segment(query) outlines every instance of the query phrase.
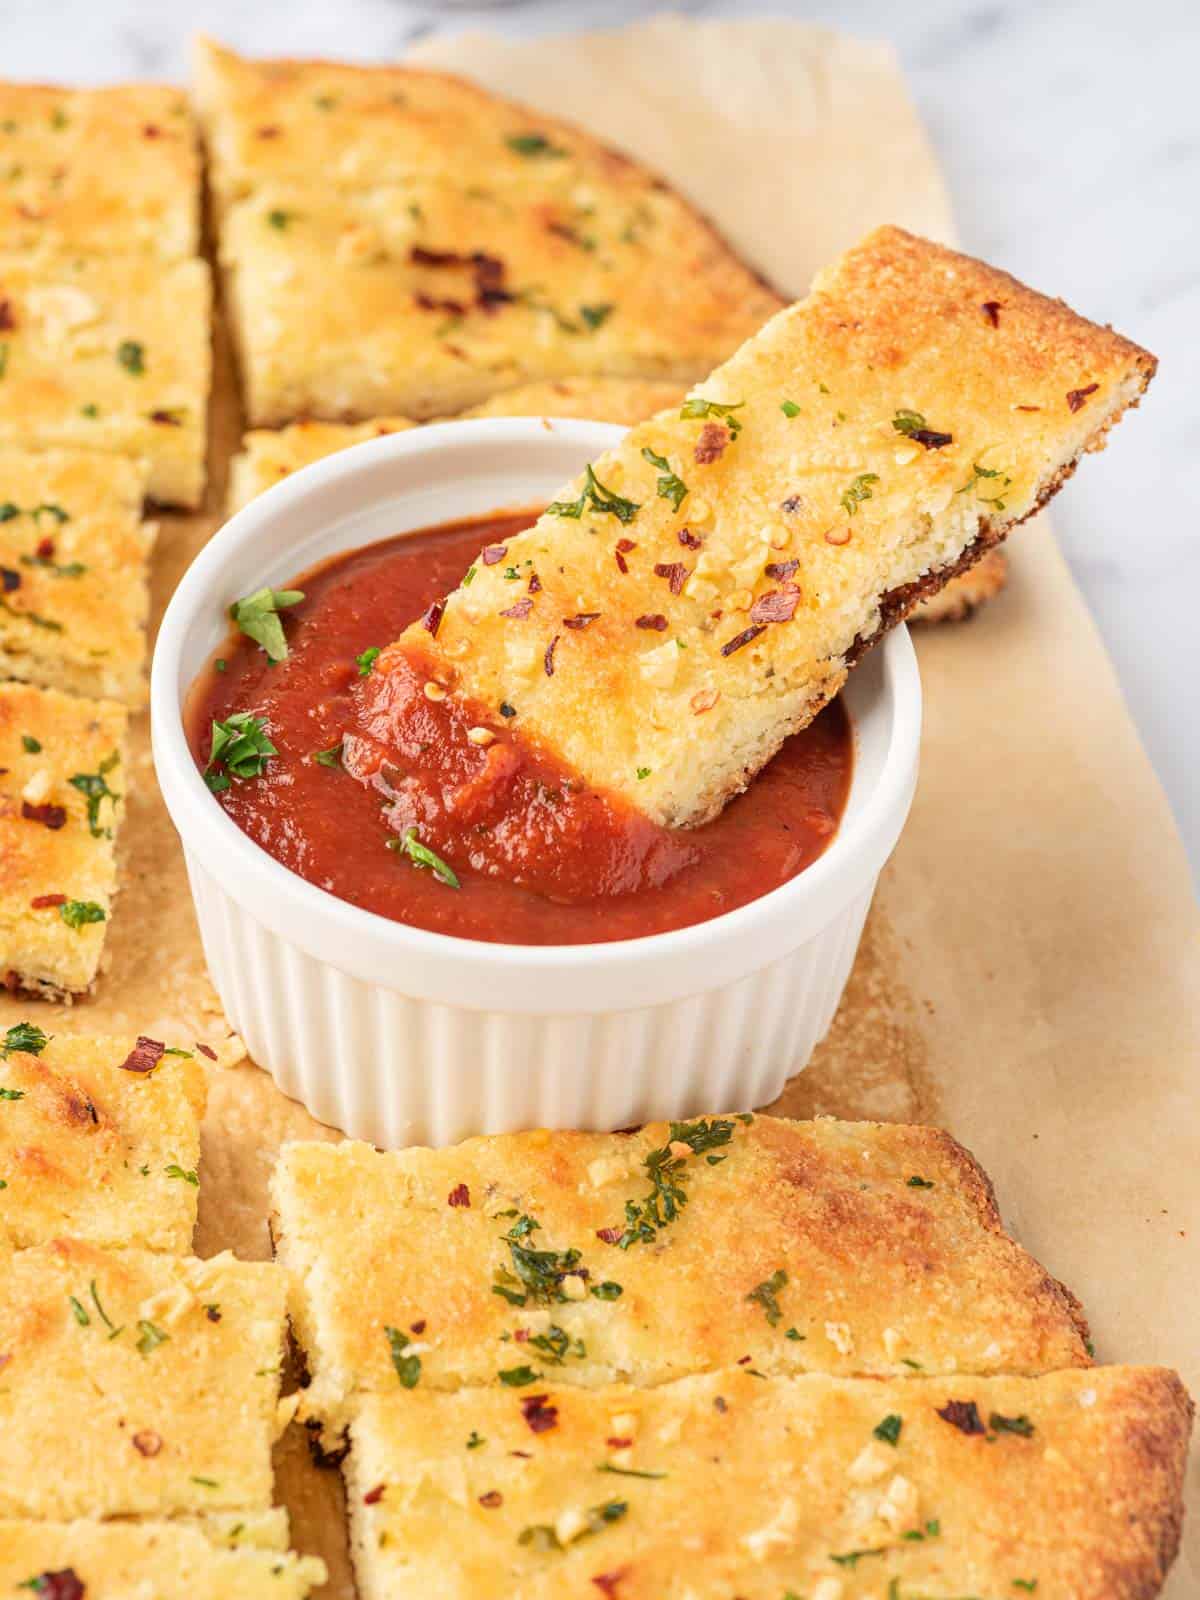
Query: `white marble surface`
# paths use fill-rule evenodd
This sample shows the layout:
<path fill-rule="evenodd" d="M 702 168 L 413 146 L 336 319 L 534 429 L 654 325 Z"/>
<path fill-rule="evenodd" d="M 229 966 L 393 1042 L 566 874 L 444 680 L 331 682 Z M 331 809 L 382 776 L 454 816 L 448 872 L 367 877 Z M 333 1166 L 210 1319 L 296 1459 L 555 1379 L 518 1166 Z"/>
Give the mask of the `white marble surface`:
<path fill-rule="evenodd" d="M 924 0 L 902 7 L 880 0 L 778 0 L 758 6 L 739 0 L 684 1 L 673 8 L 713 16 L 770 10 L 893 41 L 947 171 L 964 241 L 969 248 L 1121 328 L 1160 355 L 1163 369 L 1141 413 L 1122 428 L 1114 449 L 1091 464 L 1056 504 L 1055 525 L 1114 660 L 1141 735 L 1171 799 L 1200 882 L 1200 308 L 1200 7 L 1192 0 L 1050 0 L 1041 4 L 1004 0 Z M 185 77 L 189 35 L 202 28 L 246 51 L 332 54 L 368 60 L 393 57 L 433 29 L 485 26 L 527 34 L 617 23 L 662 8 L 632 0 L 531 0 L 482 8 L 389 0 L 67 0 L 7 0 L 0 11 L 2 73 L 85 82 L 144 76 Z M 1053 694 L 1054 663 L 1045 676 Z"/>

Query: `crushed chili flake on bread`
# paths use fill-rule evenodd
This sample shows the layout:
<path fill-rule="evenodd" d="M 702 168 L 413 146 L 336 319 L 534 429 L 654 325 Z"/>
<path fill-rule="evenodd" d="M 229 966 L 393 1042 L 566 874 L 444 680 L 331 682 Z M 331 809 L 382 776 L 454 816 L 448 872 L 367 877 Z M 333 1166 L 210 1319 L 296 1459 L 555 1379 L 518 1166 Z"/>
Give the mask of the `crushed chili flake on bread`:
<path fill-rule="evenodd" d="M 758 1115 L 650 1125 L 633 1134 L 538 1132 L 477 1138 L 450 1149 L 379 1153 L 359 1142 L 286 1144 L 272 1179 L 277 1254 L 297 1285 L 293 1314 L 313 1379 L 303 1401 L 308 1413 L 339 1425 L 355 1392 L 393 1389 L 398 1379 L 389 1327 L 406 1336 L 399 1358 L 418 1360 L 420 1388 L 498 1383 L 508 1368 L 529 1366 L 533 1394 L 550 1382 L 593 1385 L 620 1380 L 649 1384 L 746 1360 L 763 1372 L 904 1375 L 916 1371 L 1033 1371 L 1087 1363 L 1086 1327 L 1076 1301 L 1004 1233 L 988 1180 L 965 1151 L 940 1129 L 865 1123 L 795 1122 Z"/>
<path fill-rule="evenodd" d="M 285 1321 L 285 1277 L 269 1263 L 236 1262 L 228 1253 L 205 1261 L 137 1250 L 106 1251 L 79 1240 L 64 1240 L 11 1253 L 0 1276 L 0 1516 L 62 1518 L 268 1510 L 272 1503 L 271 1447 L 274 1441 Z"/>
<path fill-rule="evenodd" d="M 0 1589 L 17 1594 L 29 1589 L 51 1600 L 129 1600 L 130 1596 L 152 1595 L 155 1600 L 302 1600 L 328 1577 L 323 1563 L 314 1557 L 300 1557 L 273 1543 L 261 1548 L 250 1540 L 235 1540 L 232 1546 L 212 1536 L 203 1521 L 152 1521 L 130 1522 L 0 1520 Z M 256 1514 L 233 1513 L 221 1520 L 231 1526 L 255 1524 Z M 68 1585 L 68 1573 L 79 1587 Z"/>
<path fill-rule="evenodd" d="M 507 617 L 506 586 L 496 569 L 480 567 L 471 585 L 447 596 L 436 635 L 417 624 L 375 663 L 379 693 L 396 652 L 417 651 L 439 680 L 482 704 L 520 703 L 523 729 L 598 789 L 618 792 L 657 822 L 686 826 L 709 819 L 838 689 L 865 646 L 1043 505 L 1147 385 L 1156 364 L 1148 353 L 991 268 L 894 228 L 884 227 L 819 275 L 808 299 L 780 313 L 688 397 L 678 414 L 644 421 L 562 492 L 535 526 L 510 544 L 510 560 L 533 560 L 544 588 L 526 617 Z M 544 654 L 566 614 L 599 612 L 593 627 L 560 636 L 552 676 L 541 670 Z M 679 592 L 655 574 L 656 565 L 678 561 L 684 529 L 701 544 L 686 551 L 687 576 Z M 667 619 L 661 633 L 637 627 L 646 613 Z M 1005 307 L 996 325 L 979 308 L 993 300 Z M 785 580 L 767 570 L 793 558 L 798 564 Z M 781 596 L 796 608 L 783 619 Z"/>
<path fill-rule="evenodd" d="M 1115 1367 L 1030 1378 L 965 1376 L 871 1382 L 812 1376 L 780 1381 L 743 1369 L 695 1377 L 648 1391 L 621 1387 L 587 1391 L 541 1382 L 556 1425 L 536 1433 L 524 1421 L 521 1393 L 500 1389 L 370 1396 L 355 1417 L 347 1466 L 352 1537 L 360 1594 L 374 1600 L 544 1600 L 600 1594 L 620 1600 L 692 1599 L 917 1600 L 929 1596 L 1149 1597 L 1157 1593 L 1178 1548 L 1191 1405 L 1176 1374 L 1159 1368 Z M 983 1422 L 977 1435 L 944 1420 L 948 1404 L 971 1404 Z"/>
<path fill-rule="evenodd" d="M 192 1051 L 159 1044 L 159 1056 L 151 1071 L 130 1070 L 127 1064 L 137 1045 L 133 1038 L 59 1034 L 49 1037 L 34 1019 L 0 1032 L 0 1232 L 19 1248 L 49 1242 L 63 1234 L 108 1247 L 127 1245 L 179 1253 L 189 1250 L 197 1213 L 200 1124 L 205 1102 L 205 1075 Z"/>
<path fill-rule="evenodd" d="M 54 450 L 38 452 L 0 450 L 0 670 L 5 676 L 92 697 L 108 697 L 136 705 L 145 700 L 146 626 L 149 608 L 148 563 L 158 527 L 141 516 L 147 478 L 146 463 L 94 452 Z"/>
<path fill-rule="evenodd" d="M 117 883 L 115 842 L 123 816 L 130 775 L 125 757 L 126 709 L 113 701 L 93 701 L 25 684 L 0 684 L 0 979 L 6 987 L 56 996 L 87 993 L 96 979 Z"/>

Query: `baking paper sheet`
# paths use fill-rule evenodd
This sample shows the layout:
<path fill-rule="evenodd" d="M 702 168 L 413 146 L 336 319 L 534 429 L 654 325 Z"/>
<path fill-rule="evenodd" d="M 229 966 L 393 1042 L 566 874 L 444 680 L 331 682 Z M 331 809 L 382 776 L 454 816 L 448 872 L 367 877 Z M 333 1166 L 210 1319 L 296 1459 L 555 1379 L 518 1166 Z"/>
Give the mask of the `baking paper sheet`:
<path fill-rule="evenodd" d="M 830 1036 L 775 1110 L 944 1123 L 983 1160 L 1013 1232 L 1085 1302 L 1101 1359 L 1173 1364 L 1200 1393 L 1200 1236 L 1200 921 L 1170 813 L 1131 724 L 1095 630 L 1043 519 L 1014 536 L 1012 587 L 970 624 L 918 633 L 926 716 L 920 786 L 909 826 L 883 878 L 853 977 Z M 791 22 L 694 22 L 666 16 L 620 32 L 526 43 L 473 35 L 427 42 L 414 59 L 464 72 L 531 105 L 577 120 L 656 167 L 703 208 L 744 254 L 784 290 L 801 295 L 813 271 L 874 225 L 888 220 L 945 240 L 954 237 L 945 190 L 890 51 Z M 219 1040 L 227 1031 L 205 974 L 180 852 L 153 785 L 144 717 L 136 727 L 132 799 L 121 849 L 127 877 L 114 915 L 107 970 L 95 999 L 68 1009 L 0 998 L 0 1028 L 33 1011 L 49 1030 L 129 1030 L 166 1038 Z M 281 1139 L 330 1136 L 250 1064 L 213 1070 L 201 1172 L 200 1253 L 269 1254 L 264 1187 Z M 311 1466 L 303 1438 L 293 1428 L 278 1450 L 279 1491 L 292 1510 L 296 1543 L 330 1563 L 329 1596 L 353 1595 L 343 1536 L 338 1473 Z M 154 572 L 157 616 L 181 571 L 218 524 L 226 466 L 239 428 L 229 361 L 219 349 L 212 483 L 205 515 L 165 518 Z M 1175 1600 L 1200 1592 L 1200 1474 L 1193 1456 L 1188 1544 L 1167 1592 Z M 1153 426 L 1152 402 L 1125 427 Z"/>

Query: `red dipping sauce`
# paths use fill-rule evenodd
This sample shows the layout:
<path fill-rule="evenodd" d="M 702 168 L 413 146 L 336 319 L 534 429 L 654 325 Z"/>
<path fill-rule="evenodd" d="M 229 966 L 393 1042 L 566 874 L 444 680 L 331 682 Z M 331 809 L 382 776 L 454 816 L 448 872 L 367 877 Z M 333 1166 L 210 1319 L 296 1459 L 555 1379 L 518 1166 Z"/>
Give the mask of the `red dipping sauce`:
<path fill-rule="evenodd" d="M 233 780 L 215 798 L 242 830 L 280 863 L 346 902 L 415 927 L 476 940 L 530 945 L 573 944 L 634 938 L 700 923 L 759 897 L 804 871 L 828 846 L 842 816 L 853 770 L 853 740 L 846 712 L 836 700 L 805 730 L 791 738 L 747 790 L 710 823 L 692 830 L 663 830 L 617 796 L 597 792 L 521 733 L 519 709 L 466 704 L 460 695 L 430 700 L 420 662 L 388 650 L 364 673 L 356 658 L 388 645 L 435 600 L 453 588 L 484 545 L 503 542 L 532 524 L 527 513 L 458 523 L 380 542 L 333 559 L 295 582 L 306 599 L 281 614 L 290 653 L 274 666 L 250 638 L 232 638 L 192 688 L 186 715 L 190 746 L 201 771 L 209 764 L 213 723 L 245 711 L 263 720 L 277 754 L 267 758 L 261 775 Z M 398 847 L 408 834 L 452 869 L 460 886 L 455 889 Z M 495 735 L 489 743 L 467 733 L 481 727 Z"/>

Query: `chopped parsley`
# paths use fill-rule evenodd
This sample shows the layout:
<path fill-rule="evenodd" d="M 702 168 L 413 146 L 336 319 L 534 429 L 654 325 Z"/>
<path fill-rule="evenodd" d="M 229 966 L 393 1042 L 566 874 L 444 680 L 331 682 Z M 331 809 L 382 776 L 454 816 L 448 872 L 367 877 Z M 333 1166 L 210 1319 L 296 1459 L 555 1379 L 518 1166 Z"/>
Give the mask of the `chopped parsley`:
<path fill-rule="evenodd" d="M 33 736 L 27 734 L 22 736 L 22 743 L 24 751 L 31 754 L 40 753 L 43 747 L 40 741 Z"/>
<path fill-rule="evenodd" d="M 438 881 L 455 890 L 460 889 L 460 881 L 451 867 L 438 855 L 420 842 L 415 826 L 409 826 L 400 838 L 390 838 L 387 842 L 387 848 L 408 856 L 414 867 L 431 870 Z"/>
<path fill-rule="evenodd" d="M 193 1169 L 184 1169 L 177 1163 L 170 1163 L 164 1167 L 164 1174 L 170 1178 L 183 1181 L 194 1187 L 199 1187 L 198 1173 Z"/>
<path fill-rule="evenodd" d="M 597 1533 L 606 1526 L 623 1518 L 628 1511 L 628 1503 L 623 1501 L 611 1501 L 589 1509 L 586 1514 L 586 1523 L 569 1543 Z M 559 1538 L 553 1524 L 530 1525 L 522 1530 L 517 1539 L 518 1544 L 545 1551 L 562 1550 L 566 1548 Z"/>
<path fill-rule="evenodd" d="M 90 1325 L 90 1315 L 76 1296 L 70 1294 L 68 1298 L 75 1321 L 81 1326 L 86 1327 Z"/>
<path fill-rule="evenodd" d="M 623 1468 L 608 1462 L 597 1464 L 597 1472 L 627 1477 L 648 1480 L 663 1480 L 669 1475 L 664 1472 L 660 1472 Z"/>
<path fill-rule="evenodd" d="M 328 749 L 314 752 L 310 758 L 314 763 L 324 767 L 337 769 L 341 766 L 342 742 L 340 741 Z"/>
<path fill-rule="evenodd" d="M 645 767 L 636 767 L 636 777 L 638 781 L 642 781 L 650 775 L 652 769 Z"/>
<path fill-rule="evenodd" d="M 603 1301 L 612 1301 L 620 1298 L 623 1293 L 623 1287 L 618 1283 L 608 1280 L 595 1285 L 591 1286 L 589 1292 L 593 1297 Z"/>
<path fill-rule="evenodd" d="M 66 925 L 76 931 L 85 925 L 103 922 L 106 918 L 106 913 L 100 905 L 91 901 L 67 900 L 58 907 L 60 915 Z"/>
<path fill-rule="evenodd" d="M 728 1144 L 734 1132 L 734 1122 L 724 1119 L 701 1119 L 690 1123 L 670 1123 L 667 1145 L 649 1152 L 643 1164 L 652 1186 L 650 1193 L 638 1202 L 626 1201 L 624 1230 L 614 1242 L 623 1250 L 638 1242 L 652 1243 L 662 1228 L 675 1221 L 687 1202 L 688 1196 L 684 1184 L 688 1156 L 673 1153 L 673 1145 L 686 1144 L 691 1154 L 698 1155 Z"/>
<path fill-rule="evenodd" d="M 49 517 L 53 522 L 60 526 L 71 519 L 69 514 L 60 504 L 44 502 L 30 507 L 22 507 L 11 501 L 0 503 L 0 522 L 8 522 L 22 515 L 26 515 L 32 518 L 35 524 L 39 527 L 43 516 Z"/>
<path fill-rule="evenodd" d="M 1038 1580 L 1035 1576 L 1034 1578 L 1014 1578 L 1012 1581 L 1012 1588 L 1028 1593 L 1033 1593 L 1037 1590 L 1038 1584 Z"/>
<path fill-rule="evenodd" d="M 266 219 L 269 226 L 279 231 L 286 230 L 294 214 L 283 209 L 275 208 L 267 212 Z"/>
<path fill-rule="evenodd" d="M 888 1413 L 876 1426 L 872 1431 L 875 1438 L 894 1447 L 898 1446 L 903 1424 L 902 1418 L 899 1414 Z"/>
<path fill-rule="evenodd" d="M 116 361 L 132 376 L 143 376 L 146 370 L 144 346 L 138 341 L 126 340 L 119 345 L 116 352 Z"/>
<path fill-rule="evenodd" d="M 614 309 L 613 303 L 599 303 L 591 305 L 580 305 L 579 310 L 582 320 L 589 329 L 594 331 L 604 324 Z"/>
<path fill-rule="evenodd" d="M 108 1337 L 113 1340 L 123 1330 L 123 1326 L 118 1326 L 113 1323 L 104 1308 L 99 1298 L 95 1278 L 89 1281 L 89 1294 L 95 1309 L 102 1322 L 110 1331 Z"/>
<path fill-rule="evenodd" d="M 865 473 L 856 476 L 841 497 L 840 503 L 850 517 L 855 515 L 861 503 L 873 497 L 872 485 L 880 481 L 876 473 Z"/>
<path fill-rule="evenodd" d="M 759 1304 L 763 1310 L 769 1325 L 773 1327 L 779 1323 L 782 1315 L 777 1297 L 789 1281 L 785 1269 L 777 1269 L 768 1279 L 758 1284 L 746 1297 L 747 1301 Z"/>
<path fill-rule="evenodd" d="M 376 661 L 381 652 L 381 647 L 369 647 L 354 658 L 360 678 L 370 675 Z"/>
<path fill-rule="evenodd" d="M 529 1304 L 544 1306 L 566 1302 L 567 1296 L 561 1285 L 564 1278 L 578 1273 L 581 1254 L 578 1249 L 570 1248 L 564 1251 L 539 1250 L 531 1248 L 525 1241 L 541 1227 L 535 1218 L 522 1213 L 502 1237 L 510 1252 L 511 1268 L 500 1266 L 494 1274 L 493 1292 L 513 1305 L 522 1306 Z"/>
<path fill-rule="evenodd" d="M 511 1387 L 524 1387 L 537 1381 L 539 1375 L 528 1365 L 519 1365 L 511 1368 L 499 1370 L 497 1376 L 502 1384 Z"/>
<path fill-rule="evenodd" d="M 48 556 L 24 553 L 19 558 L 22 565 L 46 571 L 59 578 L 76 578 L 85 575 L 89 569 L 84 563 L 77 561 L 65 563 L 57 563 Z"/>
<path fill-rule="evenodd" d="M 801 408 L 798 404 L 786 398 L 781 404 L 780 408 L 784 415 L 790 419 L 794 418 L 801 413 Z"/>
<path fill-rule="evenodd" d="M 288 647 L 278 612 L 300 603 L 306 597 L 302 591 L 290 590 L 278 590 L 264 587 L 251 595 L 235 601 L 230 609 L 230 615 L 241 631 L 264 649 L 269 661 L 274 664 L 287 658 Z"/>
<path fill-rule="evenodd" d="M 920 1189 L 931 1189 L 936 1186 L 933 1181 L 926 1179 L 919 1175 L 912 1175 L 906 1181 L 908 1187 Z"/>
<path fill-rule="evenodd" d="M 486 1439 L 473 1429 L 466 1442 L 466 1449 L 473 1450 L 479 1448 L 486 1443 Z"/>
<path fill-rule="evenodd" d="M 736 439 L 741 430 L 742 420 L 732 414 L 744 406 L 745 401 L 727 405 L 696 397 L 686 400 L 680 412 L 681 419 L 705 418 L 714 417 L 724 421 L 729 430 L 731 439 Z"/>
<path fill-rule="evenodd" d="M 902 1533 L 901 1538 L 907 1542 L 922 1542 L 939 1537 L 941 1532 L 940 1521 L 935 1519 L 926 1522 L 922 1529 L 912 1529 Z"/>
<path fill-rule="evenodd" d="M 421 1361 L 417 1354 L 405 1353 L 412 1342 L 407 1334 L 397 1328 L 385 1325 L 384 1331 L 389 1347 L 393 1366 L 402 1387 L 410 1390 L 416 1387 L 420 1379 L 421 1371 Z"/>
<path fill-rule="evenodd" d="M 14 1052 L 21 1052 L 33 1055 L 40 1054 L 48 1042 L 48 1035 L 35 1024 L 24 1022 L 9 1027 L 0 1043 L 0 1059 L 5 1059 Z"/>
<path fill-rule="evenodd" d="M 69 778 L 68 782 L 86 797 L 87 819 L 91 837 L 112 838 L 112 827 L 101 828 L 99 820 L 101 803 L 106 799 L 110 801 L 114 810 L 120 794 L 111 790 L 107 782 L 107 775 L 118 765 L 120 758 L 119 752 L 115 749 L 109 756 L 102 760 L 96 773 L 77 773 Z"/>
<path fill-rule="evenodd" d="M 219 793 L 229 788 L 231 779 L 243 780 L 260 776 L 265 772 L 268 759 L 279 752 L 267 736 L 265 721 L 248 712 L 233 713 L 225 722 L 214 719 L 209 763 L 205 770 L 205 781 L 212 792 Z"/>
<path fill-rule="evenodd" d="M 18 1101 L 24 1098 L 24 1091 L 16 1090 L 5 1087 L 0 1087 L 0 1100 L 7 1101 Z"/>
<path fill-rule="evenodd" d="M 556 1324 L 552 1324 L 545 1333 L 529 1338 L 528 1343 L 530 1347 L 540 1351 L 544 1364 L 558 1366 L 563 1365 L 568 1356 L 580 1359 L 586 1359 L 586 1348 L 583 1340 L 571 1338 L 565 1330 Z"/>
<path fill-rule="evenodd" d="M 1034 1426 L 1024 1414 L 1010 1417 L 994 1412 L 989 1416 L 989 1427 L 994 1434 L 1009 1433 L 1026 1438 L 1032 1437 L 1035 1431 Z"/>
<path fill-rule="evenodd" d="M 567 153 L 563 148 L 555 145 L 543 134 L 539 132 L 508 135 L 505 142 L 513 152 L 525 158 L 563 158 Z"/>
<path fill-rule="evenodd" d="M 999 469 L 989 469 L 975 463 L 972 468 L 972 475 L 955 493 L 961 494 L 973 491 L 982 503 L 992 506 L 999 512 L 1006 509 L 1003 493 L 1011 483 L 1011 477 L 1004 476 Z M 982 480 L 1001 480 L 996 486 L 997 493 L 990 497 L 982 493 L 978 486 Z"/>
<path fill-rule="evenodd" d="M 460 582 L 460 587 L 465 588 L 470 586 L 476 576 L 478 568 L 476 564 L 472 564 L 467 570 Z"/>
<path fill-rule="evenodd" d="M 641 452 L 642 456 L 652 465 L 659 469 L 660 475 L 657 481 L 657 491 L 658 497 L 670 500 L 674 511 L 678 511 L 680 505 L 689 492 L 686 484 L 672 471 L 669 461 L 648 447 L 644 447 Z"/>
<path fill-rule="evenodd" d="M 854 1570 L 860 1560 L 871 1557 L 878 1557 L 886 1554 L 886 1549 L 882 1547 L 877 1547 L 852 1551 L 841 1554 L 830 1554 L 830 1560 L 838 1565 Z"/>
<path fill-rule="evenodd" d="M 139 1335 L 136 1346 L 140 1354 L 147 1356 L 163 1343 L 168 1341 L 170 1336 L 146 1319 L 139 1319 L 138 1324 Z"/>
<path fill-rule="evenodd" d="M 892 426 L 898 432 L 921 445 L 927 450 L 940 449 L 953 442 L 952 434 L 930 428 L 922 414 L 916 411 L 901 409 L 894 416 Z"/>
<path fill-rule="evenodd" d="M 631 524 L 640 509 L 639 504 L 618 495 L 601 484 L 589 463 L 585 470 L 585 484 L 580 496 L 574 502 L 554 501 L 546 508 L 547 514 L 577 520 L 581 518 L 586 508 L 601 514 L 612 514 L 624 525 Z"/>

